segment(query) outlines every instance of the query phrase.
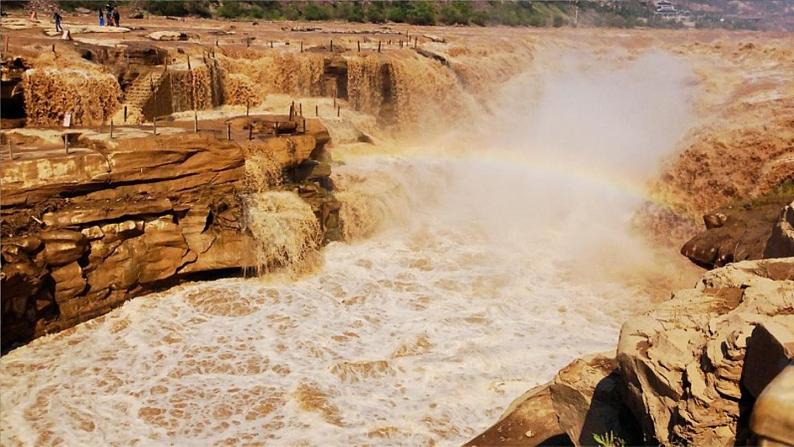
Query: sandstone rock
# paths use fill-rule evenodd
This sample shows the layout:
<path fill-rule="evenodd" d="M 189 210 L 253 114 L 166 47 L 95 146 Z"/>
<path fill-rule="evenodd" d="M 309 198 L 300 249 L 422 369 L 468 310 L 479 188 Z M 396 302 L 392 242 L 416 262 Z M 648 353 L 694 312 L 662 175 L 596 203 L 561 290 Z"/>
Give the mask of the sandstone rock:
<path fill-rule="evenodd" d="M 552 404 L 550 384 L 546 384 L 531 389 L 512 403 L 505 411 L 500 420 L 484 432 L 464 445 L 468 447 L 514 446 L 531 447 L 541 445 L 552 439 L 566 438 L 565 432 L 560 426 Z"/>
<path fill-rule="evenodd" d="M 790 363 L 794 360 L 794 333 L 785 326 L 778 323 L 770 321 L 757 325 L 748 341 L 742 379 L 742 383 L 753 397 L 758 397 L 767 385 Z"/>
<path fill-rule="evenodd" d="M 86 281 L 82 274 L 82 270 L 80 266 L 77 262 L 73 262 L 65 266 L 55 269 L 50 273 L 55 283 L 55 298 L 58 303 L 68 300 L 82 293 L 85 289 L 86 285 Z"/>
<path fill-rule="evenodd" d="M 150 39 L 158 41 L 183 41 L 188 40 L 188 36 L 185 32 L 171 31 L 157 31 L 151 33 L 146 36 Z"/>
<path fill-rule="evenodd" d="M 169 199 L 165 198 L 134 201 L 122 199 L 82 203 L 68 209 L 45 213 L 42 220 L 49 227 L 60 227 L 80 225 L 134 216 L 162 214 L 173 209 Z"/>
<path fill-rule="evenodd" d="M 764 257 L 768 258 L 787 257 L 794 256 L 794 201 L 783 208 L 777 221 L 773 228 L 764 250 Z"/>
<path fill-rule="evenodd" d="M 23 317 L 27 311 L 29 302 L 37 296 L 39 291 L 42 286 L 46 271 L 31 262 L 4 262 L 2 268 L 2 311 L 4 318 L 8 312 L 12 312 L 18 317 Z"/>
<path fill-rule="evenodd" d="M 612 433 L 632 446 L 642 441 L 638 426 L 622 403 L 618 389 L 622 383 L 616 371 L 617 363 L 614 358 L 601 354 L 595 354 L 576 360 L 558 372 L 551 386 L 551 391 L 553 406 L 561 427 L 576 446 L 595 444 L 594 434 Z"/>
<path fill-rule="evenodd" d="M 794 445 L 794 363 L 791 363 L 771 382 L 759 397 L 753 409 L 750 425 L 752 430 L 759 437 L 759 445 L 764 447 L 787 446 Z"/>
<path fill-rule="evenodd" d="M 163 217 L 145 223 L 143 234 L 115 244 L 102 246 L 97 243 L 97 249 L 103 249 L 109 252 L 104 261 L 88 274 L 88 282 L 93 292 L 105 289 L 129 289 L 136 285 L 152 283 L 171 277 L 184 265 L 195 260 L 195 253 L 190 252 L 179 227 L 170 217 Z M 103 228 L 106 233 L 111 232 Z M 128 229 L 132 225 L 127 224 Z"/>
<path fill-rule="evenodd" d="M 45 262 L 52 266 L 61 266 L 75 261 L 83 256 L 88 246 L 88 242 L 85 236 L 81 233 L 77 231 L 65 230 L 47 230 L 40 233 L 39 236 L 45 245 L 43 253 Z"/>
<path fill-rule="evenodd" d="M 747 341 L 756 325 L 772 322 L 794 330 L 794 322 L 787 309 L 794 308 L 794 282 L 785 279 L 776 281 L 772 279 L 794 265 L 794 257 L 783 260 L 742 262 L 706 273 L 694 289 L 676 292 L 671 299 L 645 315 L 631 319 L 622 326 L 617 359 L 625 382 L 627 402 L 640 421 L 645 433 L 653 436 L 663 445 L 682 443 L 692 445 L 725 445 L 743 441 L 747 435 L 738 424 L 740 414 L 748 410 L 740 385 Z"/>
<path fill-rule="evenodd" d="M 23 253 L 31 254 L 35 252 L 40 248 L 42 244 L 42 239 L 34 235 L 27 235 L 15 238 L 7 239 L 3 241 L 3 246 L 15 246 L 19 248 Z"/>

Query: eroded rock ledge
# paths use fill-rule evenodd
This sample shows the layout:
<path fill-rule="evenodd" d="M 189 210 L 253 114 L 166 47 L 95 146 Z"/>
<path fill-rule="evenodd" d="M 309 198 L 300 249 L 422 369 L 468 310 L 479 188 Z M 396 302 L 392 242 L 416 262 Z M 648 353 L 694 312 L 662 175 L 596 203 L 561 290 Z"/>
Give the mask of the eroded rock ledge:
<path fill-rule="evenodd" d="M 785 369 L 792 370 L 794 357 L 794 258 L 740 262 L 707 272 L 694 288 L 680 291 L 648 313 L 631 319 L 623 325 L 616 353 L 599 354 L 579 359 L 560 371 L 552 382 L 532 389 L 514 402 L 496 424 L 470 442 L 470 446 L 541 445 L 556 442 L 571 442 L 577 445 L 595 445 L 593 436 L 612 432 L 629 444 L 718 446 L 767 439 L 784 444 L 794 442 L 794 436 L 785 439 L 785 424 L 790 422 L 784 401 L 779 398 L 758 398 L 773 379 L 780 393 L 794 394 L 794 374 L 779 374 Z"/>
<path fill-rule="evenodd" d="M 113 144 L 78 150 L 72 154 L 5 161 L 0 168 L 2 182 L 2 351 L 46 333 L 61 330 L 107 312 L 132 297 L 202 275 L 234 274 L 257 265 L 250 233 L 244 227 L 241 195 L 245 190 L 245 154 L 265 154 L 280 166 L 287 182 L 281 188 L 295 190 L 312 206 L 326 240 L 338 238 L 338 203 L 332 195 L 328 178 L 327 164 L 314 161 L 329 138 L 324 128 L 312 120 L 306 133 L 236 142 L 217 138 L 211 133 L 190 133 L 120 140 Z"/>

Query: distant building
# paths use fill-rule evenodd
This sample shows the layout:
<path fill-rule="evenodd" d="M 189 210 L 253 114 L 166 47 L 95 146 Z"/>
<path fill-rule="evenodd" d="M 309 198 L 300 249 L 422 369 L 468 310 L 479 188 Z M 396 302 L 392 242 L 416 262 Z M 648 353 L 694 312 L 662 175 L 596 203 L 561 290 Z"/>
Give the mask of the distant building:
<path fill-rule="evenodd" d="M 673 15 L 678 12 L 674 4 L 669 0 L 657 0 L 655 3 L 655 11 L 657 14 L 668 15 Z"/>

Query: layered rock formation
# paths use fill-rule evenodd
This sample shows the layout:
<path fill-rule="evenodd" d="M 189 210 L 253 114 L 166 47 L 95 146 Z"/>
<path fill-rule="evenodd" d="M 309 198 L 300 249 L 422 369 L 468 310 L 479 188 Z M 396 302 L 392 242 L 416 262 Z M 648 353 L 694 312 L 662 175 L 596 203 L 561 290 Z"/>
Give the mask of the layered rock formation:
<path fill-rule="evenodd" d="M 640 442 L 665 445 L 728 445 L 751 440 L 750 417 L 762 437 L 786 441 L 780 430 L 793 422 L 785 414 L 786 403 L 774 398 L 765 398 L 757 416 L 753 411 L 753 404 L 767 385 L 794 360 L 794 257 L 776 260 L 745 261 L 707 272 L 694 288 L 680 291 L 648 313 L 631 319 L 623 325 L 616 355 L 596 355 L 577 360 L 559 372 L 552 382 L 531 390 L 512 404 L 498 423 L 471 441 L 468 445 L 547 445 L 551 441 L 570 441 L 577 445 L 595 445 L 594 436 L 611 433 L 632 445 Z M 792 386 L 788 380 L 780 389 Z"/>
<path fill-rule="evenodd" d="M 37 336 L 71 326 L 104 313 L 131 297 L 209 272 L 234 272 L 258 266 L 255 247 L 245 223 L 242 197 L 250 188 L 244 167 L 247 155 L 266 154 L 280 176 L 296 170 L 310 171 L 308 175 L 288 177 L 280 189 L 295 190 L 311 205 L 323 234 L 329 238 L 339 237 L 338 203 L 327 189 L 329 170 L 317 170 L 310 155 L 320 153 L 329 136 L 318 122 L 310 124 L 306 133 L 250 140 L 240 143 L 218 139 L 210 133 L 181 133 L 173 135 L 119 140 L 109 144 L 90 143 L 94 150 L 80 149 L 63 156 L 14 160 L 1 166 L 3 287 L 2 328 L 3 350 Z"/>

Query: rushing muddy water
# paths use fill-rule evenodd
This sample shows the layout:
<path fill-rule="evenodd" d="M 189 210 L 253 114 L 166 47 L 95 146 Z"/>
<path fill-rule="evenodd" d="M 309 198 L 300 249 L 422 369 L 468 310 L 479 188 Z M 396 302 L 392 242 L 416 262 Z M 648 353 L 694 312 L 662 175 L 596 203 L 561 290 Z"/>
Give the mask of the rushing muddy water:
<path fill-rule="evenodd" d="M 516 396 L 550 376 L 578 355 L 613 348 L 621 319 L 648 306 L 648 280 L 671 288 L 677 273 L 627 230 L 632 211 L 644 201 L 636 183 L 685 130 L 687 71 L 671 62 L 672 71 L 659 70 L 658 56 L 607 71 L 571 68 L 569 77 L 516 80 L 487 124 L 442 140 L 437 146 L 387 152 L 375 147 L 334 167 L 348 243 L 334 243 L 323 249 L 323 267 L 300 278 L 229 279 L 181 286 L 167 292 L 134 299 L 108 315 L 54 336 L 39 339 L 2 357 L 2 436 L 4 445 L 262 445 L 457 445 L 485 429 Z M 271 208 L 282 209 L 277 200 L 293 201 L 284 193 L 267 197 Z M 565 103 L 571 90 L 581 94 L 579 102 Z M 304 230 L 290 236 L 301 246 Z M 306 226 L 285 224 L 282 231 Z"/>

